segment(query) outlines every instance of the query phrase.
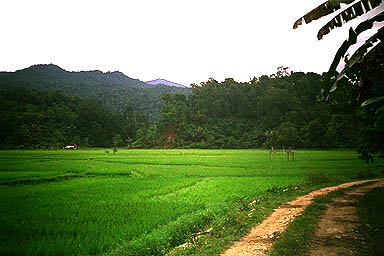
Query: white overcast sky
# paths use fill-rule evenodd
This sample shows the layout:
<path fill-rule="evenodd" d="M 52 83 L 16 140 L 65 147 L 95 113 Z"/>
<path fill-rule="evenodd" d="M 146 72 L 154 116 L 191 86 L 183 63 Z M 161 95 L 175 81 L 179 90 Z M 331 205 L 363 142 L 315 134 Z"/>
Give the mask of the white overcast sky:
<path fill-rule="evenodd" d="M 13 71 L 25 68 L 35 64 L 55 64 L 69 71 L 91 70 L 112 71 L 120 71 L 130 77 L 145 81 L 160 78 L 187 85 L 207 81 L 211 76 L 219 81 L 231 77 L 238 81 L 248 81 L 255 76 L 274 74 L 278 66 L 289 66 L 292 71 L 321 72 L 327 71 L 335 53 L 348 34 L 348 28 L 344 27 L 327 35 L 319 42 L 316 37 L 317 30 L 328 21 L 323 19 L 293 30 L 292 26 L 297 19 L 323 2 L 323 0 L 184 0 L 65 0 L 1 0 L 0 5 L 0 71 Z"/>

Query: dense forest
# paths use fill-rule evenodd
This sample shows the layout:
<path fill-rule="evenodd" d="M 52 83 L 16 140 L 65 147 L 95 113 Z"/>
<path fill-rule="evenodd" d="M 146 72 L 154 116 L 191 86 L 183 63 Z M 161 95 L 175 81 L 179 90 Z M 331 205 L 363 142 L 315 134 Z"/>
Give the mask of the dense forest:
<path fill-rule="evenodd" d="M 212 79 L 199 85 L 193 85 L 191 95 L 168 95 L 164 98 L 166 103 L 162 110 L 158 122 L 144 133 L 140 130 L 140 135 L 134 145 L 138 147 L 195 148 L 232 148 L 287 147 L 316 148 L 355 147 L 359 127 L 354 114 L 354 106 L 347 102 L 340 101 L 337 105 L 317 100 L 321 87 L 321 76 L 314 73 L 287 73 L 285 68 L 280 68 L 277 73 L 271 76 L 262 76 L 244 84 L 228 79 L 220 83 Z"/>
<path fill-rule="evenodd" d="M 63 95 L 60 91 L 52 92 L 42 92 L 34 90 L 18 88 L 0 92 L 0 110 L 1 114 L 0 121 L 0 144 L 2 149 L 15 148 L 30 148 L 34 149 L 43 148 L 60 148 L 69 144 L 76 144 L 82 147 L 115 147 L 127 145 L 136 139 L 136 132 L 138 126 L 144 129 L 149 126 L 149 124 L 144 114 L 135 114 L 132 108 L 128 107 L 121 113 L 114 113 L 99 102 L 94 100 L 83 100 L 76 97 Z"/>
<path fill-rule="evenodd" d="M 122 113 L 128 107 L 132 107 L 135 112 L 139 112 L 144 114 L 152 121 L 156 120 L 164 103 L 162 99 L 162 94 L 186 94 L 190 93 L 190 88 L 182 88 L 163 85 L 152 85 L 129 77 L 120 72 L 110 72 L 104 73 L 100 71 L 92 71 L 70 72 L 52 64 L 47 65 L 37 65 L 21 70 L 14 72 L 0 72 L 0 90 L 19 88 L 35 89 L 41 91 L 48 91 L 52 92 L 58 90 L 69 96 L 76 96 L 83 99 L 90 99 L 99 101 L 112 111 Z"/>
<path fill-rule="evenodd" d="M 165 103 L 158 118 L 151 122 L 147 117 L 147 111 L 140 112 L 133 106 L 127 106 L 122 110 L 111 109 L 104 105 L 103 100 L 85 99 L 67 95 L 60 91 L 39 91 L 35 89 L 14 88 L 0 91 L 1 130 L 0 141 L 2 148 L 58 148 L 74 143 L 82 147 L 117 147 L 154 148 L 239 148 L 282 147 L 318 148 L 355 147 L 359 126 L 354 113 L 355 106 L 347 101 L 340 101 L 336 104 L 317 100 L 321 87 L 321 76 L 314 73 L 289 73 L 282 67 L 275 75 L 263 76 L 244 83 L 228 79 L 222 82 L 211 79 L 198 85 L 193 85 L 191 93 L 185 94 L 163 94 L 162 99 Z M 95 91 L 88 91 L 91 95 Z"/>

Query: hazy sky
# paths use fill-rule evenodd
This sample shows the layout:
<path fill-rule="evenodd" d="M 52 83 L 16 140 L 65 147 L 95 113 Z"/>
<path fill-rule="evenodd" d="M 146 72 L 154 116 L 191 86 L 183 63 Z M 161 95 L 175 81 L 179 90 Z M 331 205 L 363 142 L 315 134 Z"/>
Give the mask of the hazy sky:
<path fill-rule="evenodd" d="M 207 81 L 210 76 L 220 81 L 226 78 L 231 77 L 238 81 L 246 81 L 255 76 L 274 74 L 278 66 L 289 66 L 293 71 L 318 72 L 327 71 L 337 49 L 348 35 L 348 27 L 340 28 L 325 36 L 323 40 L 317 41 L 316 35 L 319 28 L 326 23 L 325 19 L 292 30 L 293 23 L 300 17 L 323 2 L 323 0 L 276 0 L 272 1 L 256 0 L 113 0 L 106 1 L 90 0 L 1 0 L 0 5 L 0 26 L 1 30 L 0 51 L 0 71 L 14 71 L 35 64 L 45 64 L 54 63 L 69 71 L 91 70 L 112 71 L 120 71 L 131 77 L 145 81 L 158 78 L 162 78 L 187 85 Z"/>

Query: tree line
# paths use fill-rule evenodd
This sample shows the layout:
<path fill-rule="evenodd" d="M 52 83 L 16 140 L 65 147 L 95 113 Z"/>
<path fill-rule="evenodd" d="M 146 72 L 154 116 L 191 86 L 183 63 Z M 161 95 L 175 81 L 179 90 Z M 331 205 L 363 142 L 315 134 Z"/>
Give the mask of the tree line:
<path fill-rule="evenodd" d="M 164 97 L 165 102 L 157 122 L 147 130 L 141 130 L 140 135 L 134 143 L 135 147 L 182 148 L 254 148 L 267 147 L 334 148 L 355 147 L 359 126 L 351 106 L 346 102 L 335 105 L 330 102 L 318 101 L 317 97 L 321 89 L 322 76 L 314 73 L 304 73 L 300 72 L 288 73 L 286 68 L 281 67 L 276 74 L 252 79 L 248 82 L 237 82 L 231 78 L 221 82 L 211 79 L 198 85 L 193 85 L 191 95 L 168 95 Z"/>
<path fill-rule="evenodd" d="M 288 73 L 286 69 L 281 67 L 275 75 L 256 77 L 247 82 L 238 82 L 230 78 L 222 82 L 211 79 L 198 85 L 194 83 L 190 94 L 163 94 L 164 104 L 158 118 L 152 122 L 147 115 L 136 111 L 130 105 L 120 112 L 111 110 L 99 101 L 90 99 L 86 100 L 66 95 L 59 91 L 50 92 L 19 88 L 0 91 L 0 103 L 1 119 L 0 144 L 2 149 L 15 148 L 61 148 L 66 145 L 77 144 L 80 148 L 91 147 L 167 148 L 314 148 L 357 148 L 373 152 L 370 148 L 379 146 L 380 142 L 372 141 L 378 136 L 369 136 L 373 132 L 382 134 L 383 127 L 379 125 L 376 112 L 367 112 L 368 108 L 362 109 L 358 102 L 351 100 L 356 96 L 354 90 L 333 95 L 332 101 L 322 101 L 317 98 L 324 89 L 323 76 L 313 73 L 292 72 Z M 374 126 L 368 126 L 367 118 L 374 120 Z"/>
<path fill-rule="evenodd" d="M 0 110 L 1 114 L 0 121 L 0 144 L 2 149 L 34 149 L 61 148 L 66 145 L 72 144 L 76 144 L 82 147 L 115 147 L 127 145 L 136 140 L 136 132 L 138 127 L 145 128 L 150 125 L 145 115 L 134 113 L 132 107 L 127 107 L 122 113 L 118 112 L 115 113 L 108 109 L 101 103 L 95 100 L 85 100 L 72 96 L 66 96 L 59 91 L 51 92 L 44 92 L 31 89 L 18 88 L 16 89 L 0 91 Z"/>

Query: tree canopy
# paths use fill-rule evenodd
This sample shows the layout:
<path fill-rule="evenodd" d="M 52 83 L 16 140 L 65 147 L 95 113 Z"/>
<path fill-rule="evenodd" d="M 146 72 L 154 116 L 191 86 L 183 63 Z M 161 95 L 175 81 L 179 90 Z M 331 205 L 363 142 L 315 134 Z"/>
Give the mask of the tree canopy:
<path fill-rule="evenodd" d="M 332 147 L 352 147 L 355 143 L 357 127 L 353 116 L 346 107 L 339 106 L 335 107 L 329 103 L 316 101 L 321 88 L 321 76 L 314 73 L 283 73 L 281 68 L 277 73 L 271 76 L 262 76 L 245 83 L 239 82 L 229 78 L 222 82 L 211 79 L 198 85 L 193 85 L 191 95 L 168 95 L 164 97 L 165 103 L 157 123 L 135 142 L 137 147 L 196 148 L 239 148 L 280 147 L 323 148 Z"/>
<path fill-rule="evenodd" d="M 71 96 L 65 96 L 60 91 L 52 92 L 43 92 L 21 88 L 12 90 L 0 91 L 0 110 L 1 114 L 0 121 L 0 142 L 1 148 L 60 148 L 69 144 L 76 144 L 82 147 L 101 147 L 126 146 L 132 141 L 136 139 L 136 134 L 138 127 L 146 128 L 149 124 L 145 116 L 134 113 L 131 107 L 127 107 L 124 113 L 113 113 L 100 102 L 93 100 L 84 100 Z"/>

